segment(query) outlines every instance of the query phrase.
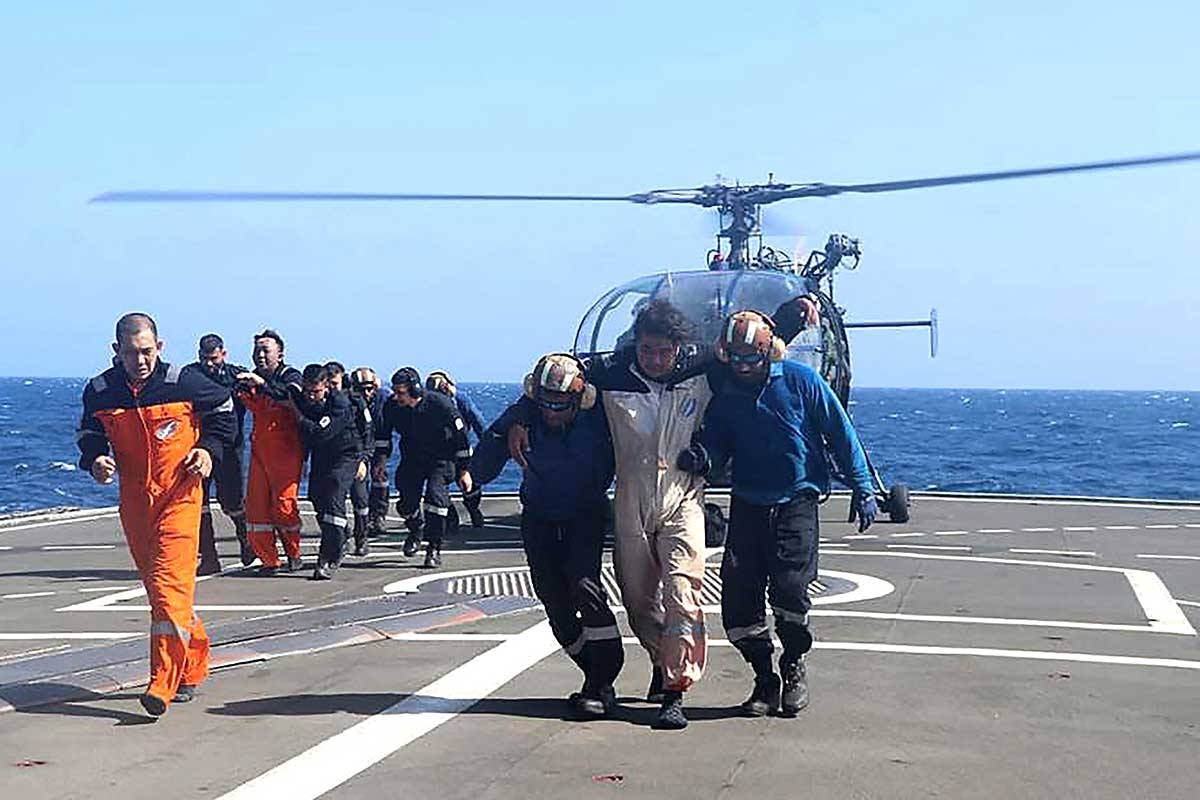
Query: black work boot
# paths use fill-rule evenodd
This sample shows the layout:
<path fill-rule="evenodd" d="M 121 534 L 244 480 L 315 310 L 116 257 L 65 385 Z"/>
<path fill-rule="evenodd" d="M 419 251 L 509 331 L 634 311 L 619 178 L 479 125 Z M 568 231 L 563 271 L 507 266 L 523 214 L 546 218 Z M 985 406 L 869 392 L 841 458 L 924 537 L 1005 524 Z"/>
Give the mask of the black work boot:
<path fill-rule="evenodd" d="M 362 557 L 368 555 L 370 551 L 370 547 L 367 538 L 365 530 L 361 533 L 354 534 L 354 548 L 353 553 L 355 556 Z"/>
<path fill-rule="evenodd" d="M 196 574 L 198 576 L 205 576 L 217 574 L 221 572 L 221 565 L 219 560 L 215 555 L 208 557 L 201 557 L 198 563 Z"/>
<path fill-rule="evenodd" d="M 405 539 L 402 550 L 403 554 L 407 557 L 413 557 L 418 553 L 421 542 L 421 538 L 419 532 L 410 532 Z"/>
<path fill-rule="evenodd" d="M 606 717 L 611 707 L 606 703 L 603 688 L 595 686 L 586 680 L 581 690 L 570 695 L 568 702 L 573 716 L 580 720 L 592 720 Z"/>
<path fill-rule="evenodd" d="M 257 557 L 249 543 L 246 522 L 244 516 L 234 518 L 234 522 L 236 535 L 239 545 L 239 556 L 242 566 L 250 566 Z"/>
<path fill-rule="evenodd" d="M 664 678 L 663 673 L 660 667 L 653 667 L 652 676 L 646 695 L 646 701 L 652 703 L 657 703 L 661 704 L 664 700 Z"/>
<path fill-rule="evenodd" d="M 657 730 L 681 730 L 687 727 L 688 721 L 683 711 L 682 700 L 682 692 L 674 691 L 664 691 L 664 699 L 657 716 L 651 727 Z"/>
<path fill-rule="evenodd" d="M 786 717 L 794 717 L 809 704 L 809 693 L 807 681 L 805 660 L 801 658 L 791 661 L 781 661 L 780 665 L 783 683 L 780 710 L 780 715 Z"/>
<path fill-rule="evenodd" d="M 426 544 L 426 553 L 423 568 L 430 569 L 440 567 L 442 563 L 440 552 L 440 546 L 431 542 Z"/>
<path fill-rule="evenodd" d="M 338 565 L 319 559 L 318 563 L 310 580 L 319 581 L 331 580 Z"/>
<path fill-rule="evenodd" d="M 139 697 L 139 701 L 145 711 L 152 717 L 158 718 L 167 712 L 167 703 L 160 698 L 147 692 L 143 694 Z"/>
<path fill-rule="evenodd" d="M 191 702 L 196 697 L 196 686 L 188 684 L 180 684 L 172 701 L 174 703 L 184 703 Z"/>
<path fill-rule="evenodd" d="M 781 701 L 781 677 L 771 671 L 764 674 L 756 675 L 753 690 L 749 698 L 741 704 L 741 708 L 749 717 L 760 717 L 779 712 Z"/>

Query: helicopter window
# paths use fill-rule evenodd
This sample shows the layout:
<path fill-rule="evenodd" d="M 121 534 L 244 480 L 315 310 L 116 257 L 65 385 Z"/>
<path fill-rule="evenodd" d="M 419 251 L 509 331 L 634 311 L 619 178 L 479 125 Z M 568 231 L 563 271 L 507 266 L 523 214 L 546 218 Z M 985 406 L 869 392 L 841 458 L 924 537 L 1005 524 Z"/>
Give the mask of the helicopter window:
<path fill-rule="evenodd" d="M 586 314 L 580 324 L 575 343 L 575 354 L 582 355 L 609 352 L 632 343 L 633 322 L 640 310 L 647 304 L 662 280 L 662 275 L 652 275 L 616 288 L 604 295 Z"/>

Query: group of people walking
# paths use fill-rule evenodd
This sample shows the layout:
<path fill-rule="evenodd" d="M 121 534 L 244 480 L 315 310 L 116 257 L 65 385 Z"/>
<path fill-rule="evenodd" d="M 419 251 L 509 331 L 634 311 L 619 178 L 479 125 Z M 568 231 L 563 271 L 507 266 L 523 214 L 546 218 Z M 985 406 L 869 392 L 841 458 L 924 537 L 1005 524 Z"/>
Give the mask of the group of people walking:
<path fill-rule="evenodd" d="M 104 483 L 120 472 L 122 525 L 151 600 L 151 682 L 142 703 L 150 714 L 160 715 L 171 701 L 188 700 L 206 671 L 207 638 L 191 607 L 198 547 L 202 573 L 215 562 L 211 517 L 203 514 L 208 485 L 236 526 L 244 564 L 260 559 L 263 572 L 300 568 L 298 488 L 305 452 L 310 458 L 309 489 L 323 537 L 313 579 L 332 578 L 351 540 L 361 555 L 387 510 L 386 464 L 397 434 L 402 455 L 394 476 L 400 514 L 409 530 L 403 552 L 416 556 L 424 533 L 426 567 L 437 568 L 452 509 L 448 485 L 457 482 L 474 525 L 483 525 L 479 492 L 513 459 L 523 468 L 521 534 L 533 581 L 557 641 L 584 674 L 582 687 L 567 699 L 576 718 L 603 718 L 616 708 L 615 681 L 625 661 L 621 635 L 600 578 L 604 538 L 611 517 L 616 574 L 630 625 L 653 665 L 646 697 L 660 705 L 654 726 L 672 730 L 687 726 L 683 697 L 705 672 L 707 633 L 700 598 L 705 562 L 704 478 L 732 461 L 732 498 L 722 571 L 722 617 L 727 636 L 755 672 L 754 688 L 742 707 L 746 713 L 795 715 L 807 704 L 808 586 L 817 573 L 818 502 L 830 489 L 829 456 L 852 489 L 852 513 L 864 530 L 877 514 L 867 459 L 847 415 L 829 386 L 810 368 L 784 359 L 786 341 L 815 320 L 816 305 L 800 296 L 767 314 L 747 309 L 727 317 L 717 343 L 693 343 L 688 320 L 667 301 L 652 301 L 636 316 L 632 345 L 586 363 L 565 352 L 542 356 L 524 380 L 522 397 L 485 430 L 477 412 L 466 410 L 448 375 L 435 372 L 425 383 L 411 366 L 396 371 L 387 401 L 374 371 L 360 367 L 347 376 L 340 364 L 313 364 L 300 371 L 284 364 L 282 337 L 268 329 L 255 338 L 253 371 L 230 366 L 218 336 L 201 340 L 199 363 L 180 369 L 160 361 L 156 324 L 145 314 L 127 314 L 117 323 L 114 366 L 87 384 L 80 435 L 81 467 Z M 252 415 L 250 472 L 243 512 L 239 515 L 240 419 L 247 409 Z M 768 599 L 783 648 L 777 672 L 765 607 Z M 276 549 L 276 537 L 284 544 L 286 568 Z M 468 428 L 481 438 L 472 452 Z"/>

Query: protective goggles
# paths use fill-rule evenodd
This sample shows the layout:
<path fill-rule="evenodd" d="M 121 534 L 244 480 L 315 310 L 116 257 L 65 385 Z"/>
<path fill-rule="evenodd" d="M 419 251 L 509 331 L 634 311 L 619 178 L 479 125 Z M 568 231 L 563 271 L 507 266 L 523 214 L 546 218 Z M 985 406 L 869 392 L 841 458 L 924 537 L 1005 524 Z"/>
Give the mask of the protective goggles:
<path fill-rule="evenodd" d="M 728 353 L 728 360 L 730 364 L 737 365 L 759 366 L 767 360 L 767 354 L 759 352 L 746 354 L 732 353 Z"/>
<path fill-rule="evenodd" d="M 550 411 L 559 412 L 570 410 L 575 407 L 576 401 L 572 399 L 558 401 L 554 401 L 544 398 L 539 397 L 536 402 L 539 408 Z"/>

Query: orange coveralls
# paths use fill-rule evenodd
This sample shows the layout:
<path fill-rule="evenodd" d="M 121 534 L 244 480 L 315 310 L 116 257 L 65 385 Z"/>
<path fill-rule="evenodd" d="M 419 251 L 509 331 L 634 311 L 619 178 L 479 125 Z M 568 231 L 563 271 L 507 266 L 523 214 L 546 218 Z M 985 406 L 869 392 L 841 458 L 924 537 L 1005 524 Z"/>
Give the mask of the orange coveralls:
<path fill-rule="evenodd" d="M 249 543 L 265 567 L 279 567 L 280 561 L 274 538 L 278 535 L 289 558 L 299 559 L 301 521 L 298 504 L 299 486 L 305 455 L 295 415 L 285 403 L 290 385 L 300 388 L 301 374 L 292 367 L 280 365 L 265 387 L 239 392 L 240 399 L 253 416 L 252 422 L 250 471 L 245 506 Z"/>
<path fill-rule="evenodd" d="M 197 550 L 203 495 L 202 479 L 184 471 L 182 463 L 192 448 L 204 448 L 218 461 L 225 446 L 231 445 L 237 427 L 229 392 L 190 368 L 182 369 L 160 362 L 148 380 L 134 392 L 119 365 L 90 380 L 83 394 L 83 414 L 77 438 L 81 453 L 80 468 L 89 471 L 97 456 L 113 454 L 119 474 L 119 513 L 126 540 L 151 604 L 149 692 L 169 704 L 181 684 L 196 685 L 208 675 L 209 636 L 193 609 Z"/>

